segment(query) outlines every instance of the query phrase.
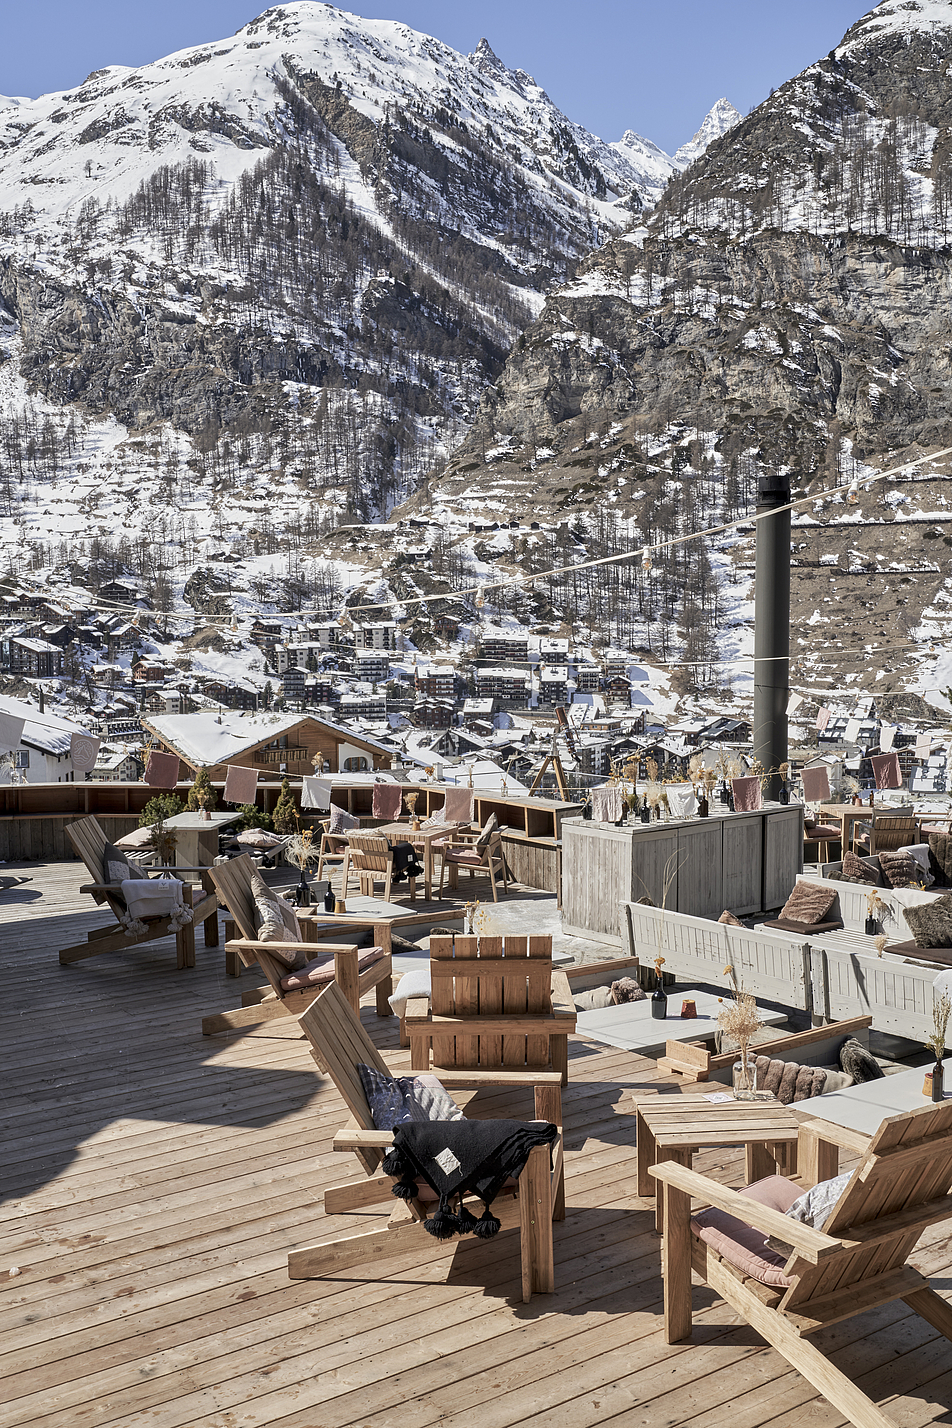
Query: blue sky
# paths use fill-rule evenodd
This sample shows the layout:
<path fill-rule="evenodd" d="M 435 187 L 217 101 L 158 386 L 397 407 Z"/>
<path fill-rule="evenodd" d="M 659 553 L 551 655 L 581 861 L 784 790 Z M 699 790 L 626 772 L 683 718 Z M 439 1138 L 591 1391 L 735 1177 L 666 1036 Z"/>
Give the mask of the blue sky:
<path fill-rule="evenodd" d="M 872 6 L 861 0 L 582 0 L 470 0 L 466 5 L 439 0 L 357 0 L 339 7 L 366 16 L 398 19 L 468 53 L 484 35 L 505 64 L 530 72 L 565 113 L 605 139 L 616 139 L 630 127 L 670 152 L 690 137 L 709 108 L 724 94 L 743 114 L 766 97 L 770 90 L 831 49 L 853 23 Z M 76 86 L 92 70 L 111 63 L 139 65 L 185 47 L 230 35 L 267 6 L 266 0 L 104 0 L 37 0 L 30 5 L 7 2 L 3 7 L 0 53 L 0 94 L 33 95 Z"/>

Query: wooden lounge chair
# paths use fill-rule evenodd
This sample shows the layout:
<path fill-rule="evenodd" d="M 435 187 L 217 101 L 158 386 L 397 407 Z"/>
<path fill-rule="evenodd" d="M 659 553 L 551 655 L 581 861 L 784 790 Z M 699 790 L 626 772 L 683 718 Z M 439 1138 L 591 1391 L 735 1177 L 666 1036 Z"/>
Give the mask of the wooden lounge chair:
<path fill-rule="evenodd" d="M 441 870 L 438 896 L 442 897 L 445 876 L 448 868 L 450 873 L 449 887 L 457 889 L 459 868 L 466 868 L 473 879 L 478 873 L 489 874 L 494 902 L 498 902 L 497 873 L 501 874 L 504 892 L 508 894 L 508 875 L 500 830 L 495 829 L 481 848 L 476 846 L 481 834 L 455 834 L 452 838 L 439 842 L 437 849 L 441 855 Z"/>
<path fill-rule="evenodd" d="M 952 1101 L 886 1119 L 872 1139 L 820 1120 L 801 1125 L 800 1164 L 805 1186 L 836 1174 L 837 1146 L 865 1153 L 821 1231 L 794 1221 L 764 1202 L 790 1181 L 761 1181 L 759 1202 L 672 1162 L 655 1165 L 649 1172 L 662 1184 L 664 1197 L 664 1309 L 666 1341 L 672 1343 L 690 1338 L 692 1325 L 691 1284 L 692 1269 L 781 1354 L 856 1428 L 894 1428 L 893 1422 L 807 1337 L 831 1325 L 899 1298 L 948 1338 L 952 1340 L 952 1308 L 907 1261 L 924 1229 L 952 1216 Z M 757 1263 L 736 1239 L 746 1225 L 793 1246 L 781 1270 L 787 1284 L 774 1287 L 753 1276 Z M 699 1238 L 691 1209 L 692 1196 L 732 1217 L 702 1231 L 708 1237 L 718 1237 L 716 1246 Z"/>
<path fill-rule="evenodd" d="M 316 1278 L 393 1253 L 419 1248 L 424 1240 L 427 1254 L 437 1253 L 438 1244 L 419 1229 L 426 1212 L 420 1201 L 395 1201 L 391 1194 L 393 1179 L 378 1169 L 393 1140 L 393 1132 L 376 1130 L 357 1067 L 361 1062 L 386 1075 L 393 1075 L 338 987 L 331 983 L 298 1019 L 318 1065 L 330 1075 L 350 1112 L 352 1122 L 334 1136 L 334 1151 L 354 1150 L 370 1179 L 350 1181 L 324 1191 L 324 1210 L 329 1215 L 352 1212 L 376 1203 L 392 1208 L 387 1227 L 292 1251 L 287 1259 L 290 1278 Z M 551 1170 L 549 1148 L 535 1148 L 518 1182 L 516 1202 L 504 1192 L 492 1203 L 503 1229 L 520 1226 L 523 1300 L 528 1302 L 533 1292 L 554 1292 L 553 1219 L 565 1218 L 562 1146 L 561 1137 L 553 1149 Z M 553 1073 L 525 1074 L 521 1078 L 478 1071 L 446 1075 L 445 1089 L 471 1089 L 485 1086 L 522 1085 L 534 1087 L 535 1117 L 562 1126 L 559 1076 Z"/>
<path fill-rule="evenodd" d="M 109 840 L 95 817 L 89 816 L 67 825 L 66 832 L 76 852 L 85 864 L 93 882 L 80 886 L 80 892 L 91 894 L 96 904 L 109 906 L 116 922 L 88 933 L 86 942 L 62 949 L 59 953 L 59 963 L 66 965 L 87 958 L 136 946 L 169 936 L 169 916 L 147 919 L 145 933 L 131 934 L 120 925 L 125 909 L 120 885 L 106 882 L 103 856 Z M 198 874 L 201 882 L 201 896 L 196 899 L 194 893 L 199 890 L 186 883 L 183 894 L 186 904 L 192 907 L 193 921 L 175 932 L 177 968 L 195 967 L 195 927 L 203 923 L 205 947 L 217 946 L 219 941 L 217 916 L 218 900 L 210 885 L 208 869 L 176 867 L 169 870 L 181 875 L 188 873 Z M 149 870 L 158 873 L 167 869 L 155 867 Z"/>
<path fill-rule="evenodd" d="M 405 1019 L 414 1071 L 432 1070 L 441 1079 L 463 1068 L 530 1071 L 548 1069 L 559 1071 L 563 1086 L 568 1082 L 568 1034 L 576 1029 L 576 1010 L 566 975 L 552 968 L 552 935 L 532 937 L 430 937 L 431 1006 L 422 998 L 408 1001 Z"/>
<path fill-rule="evenodd" d="M 394 852 L 387 838 L 373 833 L 350 833 L 342 867 L 341 896 L 346 899 L 351 871 L 358 873 L 360 894 L 373 897 L 375 882 L 384 881 L 383 900 L 389 903 L 394 873 Z M 409 877 L 409 898 L 414 901 L 416 894 L 416 878 Z"/>
<path fill-rule="evenodd" d="M 277 1017 L 297 1015 L 319 995 L 324 983 L 293 990 L 285 989 L 282 984 L 290 969 L 273 954 L 276 944 L 299 950 L 300 944 L 263 943 L 257 940 L 251 878 L 254 868 L 250 858 L 244 855 L 210 869 L 210 875 L 221 900 L 228 909 L 241 936 L 226 943 L 226 955 L 237 953 L 246 966 L 258 963 L 269 985 L 251 989 L 242 995 L 242 1007 L 203 1018 L 202 1031 L 206 1035 L 256 1024 Z M 312 945 L 315 959 L 323 954 L 327 962 L 326 975 L 339 983 L 347 1000 L 357 1010 L 362 995 L 375 989 L 377 1015 L 392 1016 L 389 999 L 392 988 L 391 954 L 388 947 L 359 950 L 355 944 L 330 944 Z"/>

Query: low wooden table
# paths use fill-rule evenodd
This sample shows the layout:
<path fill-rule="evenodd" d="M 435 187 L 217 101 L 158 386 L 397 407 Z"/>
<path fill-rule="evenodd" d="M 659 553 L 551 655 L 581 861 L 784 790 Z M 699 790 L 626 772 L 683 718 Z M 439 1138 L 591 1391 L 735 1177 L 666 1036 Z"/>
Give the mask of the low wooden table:
<path fill-rule="evenodd" d="M 661 1093 L 636 1098 L 637 1174 L 637 1195 L 647 1198 L 654 1197 L 657 1183 L 648 1173 L 650 1166 L 667 1159 L 690 1168 L 694 1152 L 700 1148 L 744 1145 L 746 1162 L 746 1180 L 748 1184 L 775 1173 L 790 1174 L 795 1170 L 799 1120 L 790 1107 L 782 1106 L 770 1093 L 762 1093 L 753 1101 L 736 1101 L 730 1092 L 713 1091 L 702 1094 Z M 663 1196 L 656 1196 L 656 1227 L 660 1233 L 663 1228 Z"/>
<path fill-rule="evenodd" d="M 465 914 L 464 905 L 446 904 L 434 910 L 418 910 L 361 895 L 346 898 L 348 911 L 344 914 L 328 913 L 318 906 L 296 909 L 305 941 L 318 943 L 318 929 L 322 928 L 338 933 L 372 928 L 376 945 L 383 946 L 387 952 L 391 952 L 393 928 L 426 927 L 445 921 L 462 920 Z"/>

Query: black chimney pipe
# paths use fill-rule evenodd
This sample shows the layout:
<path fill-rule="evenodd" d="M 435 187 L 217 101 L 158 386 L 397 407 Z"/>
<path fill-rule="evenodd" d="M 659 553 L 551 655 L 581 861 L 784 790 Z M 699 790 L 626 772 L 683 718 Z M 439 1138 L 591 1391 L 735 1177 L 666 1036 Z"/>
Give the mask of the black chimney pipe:
<path fill-rule="evenodd" d="M 788 730 L 786 710 L 789 696 L 790 538 L 791 525 L 789 476 L 773 473 L 760 479 L 758 485 L 755 576 L 754 703 L 753 755 L 768 773 L 764 794 L 766 799 L 777 800 L 781 788 L 780 765 L 788 761 Z"/>

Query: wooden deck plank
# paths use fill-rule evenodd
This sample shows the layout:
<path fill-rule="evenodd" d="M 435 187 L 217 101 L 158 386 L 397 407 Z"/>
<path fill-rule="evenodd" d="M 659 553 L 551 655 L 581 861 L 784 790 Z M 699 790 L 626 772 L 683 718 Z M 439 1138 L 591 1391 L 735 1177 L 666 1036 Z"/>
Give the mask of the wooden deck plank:
<path fill-rule="evenodd" d="M 4 1009 L 5 1080 L 0 1125 L 7 1149 L 0 1171 L 0 1275 L 14 1263 L 22 1274 L 0 1280 L 0 1421 L 4 1428 L 316 1428 L 404 1428 L 464 1428 L 577 1428 L 690 1423 L 702 1428 L 819 1428 L 843 1421 L 707 1291 L 698 1290 L 694 1343 L 663 1344 L 658 1241 L 653 1229 L 653 1203 L 635 1196 L 632 1097 L 656 1084 L 652 1061 L 573 1037 L 570 1084 L 564 1091 L 568 1219 L 555 1227 L 557 1292 L 522 1306 L 516 1236 L 441 1251 L 422 1236 L 420 1249 L 384 1260 L 374 1278 L 290 1282 L 285 1271 L 288 1248 L 335 1234 L 340 1224 L 371 1225 L 387 1207 L 328 1221 L 320 1205 L 322 1190 L 360 1174 L 353 1158 L 330 1149 L 344 1112 L 333 1088 L 317 1072 L 291 1021 L 214 1039 L 200 1037 L 201 1016 L 236 1002 L 221 950 L 198 947 L 195 969 L 176 971 L 173 938 L 62 968 L 56 950 L 109 921 L 76 892 L 85 875 L 79 862 L 32 866 L 34 898 L 0 902 L 0 966 L 16 999 Z M 949 1344 L 900 1304 L 826 1330 L 840 1362 L 906 1427 L 940 1420 L 949 1397 Z M 476 1114 L 532 1114 L 529 1096 L 503 1089 L 458 1097 Z M 952 1243 L 941 1224 L 922 1239 L 915 1258 L 922 1270 L 948 1276 Z M 697 1155 L 697 1168 L 739 1185 L 744 1161 L 733 1149 L 711 1147 Z M 396 1024 L 367 1008 L 363 1020 L 372 1037 L 396 1062 Z"/>

